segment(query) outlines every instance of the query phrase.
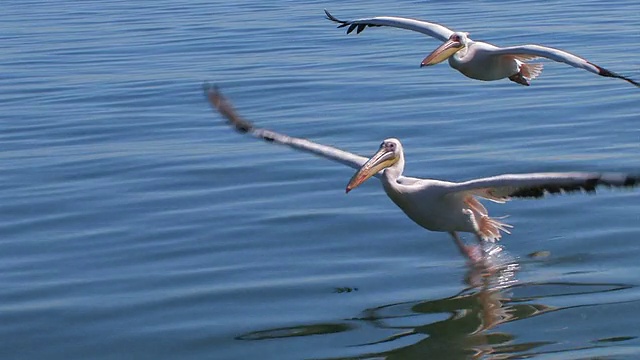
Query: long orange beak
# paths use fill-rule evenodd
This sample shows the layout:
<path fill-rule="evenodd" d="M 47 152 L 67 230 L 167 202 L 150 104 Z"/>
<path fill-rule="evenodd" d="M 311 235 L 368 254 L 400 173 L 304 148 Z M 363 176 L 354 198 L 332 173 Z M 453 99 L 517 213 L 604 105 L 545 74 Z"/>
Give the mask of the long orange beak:
<path fill-rule="evenodd" d="M 392 165 L 397 161 L 395 154 L 391 151 L 386 150 L 383 146 L 379 151 L 370 158 L 354 175 L 351 179 L 346 188 L 346 193 L 348 193 L 363 183 L 368 179 L 378 173 L 379 171 Z"/>
<path fill-rule="evenodd" d="M 426 66 L 434 65 L 439 63 L 447 59 L 458 51 L 464 47 L 464 45 L 458 41 L 448 40 L 439 47 L 437 48 L 423 60 L 420 65 L 421 67 Z"/>

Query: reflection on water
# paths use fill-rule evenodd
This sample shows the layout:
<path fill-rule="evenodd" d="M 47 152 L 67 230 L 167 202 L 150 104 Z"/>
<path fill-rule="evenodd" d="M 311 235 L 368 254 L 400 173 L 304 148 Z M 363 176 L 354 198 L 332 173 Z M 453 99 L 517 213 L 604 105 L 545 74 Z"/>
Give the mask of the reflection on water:
<path fill-rule="evenodd" d="M 342 324 L 338 323 L 334 324 L 326 323 L 328 324 L 316 324 L 305 326 L 300 326 L 286 327 L 253 332 L 236 337 L 239 340 L 260 340 L 282 338 L 313 335 L 328 334 L 342 332 L 346 331 L 352 328 L 352 326 L 348 324 Z"/>
<path fill-rule="evenodd" d="M 538 283 L 534 282 L 527 283 L 519 282 L 516 276 L 520 265 L 514 262 L 502 263 L 497 267 L 495 260 L 489 268 L 469 267 L 462 281 L 468 286 L 456 294 L 445 298 L 388 304 L 364 310 L 359 316 L 336 323 L 312 324 L 256 331 L 238 336 L 237 340 L 262 340 L 301 336 L 334 334 L 342 332 L 361 331 L 369 333 L 367 338 L 375 338 L 371 333 L 378 334 L 378 340 L 368 343 L 354 344 L 350 347 L 357 350 L 357 355 L 334 357 L 330 359 L 423 359 L 427 358 L 442 359 L 520 359 L 545 354 L 563 353 L 567 351 L 583 352 L 607 346 L 606 343 L 627 341 L 636 337 L 628 336 L 594 340 L 592 348 L 583 346 L 575 349 L 545 350 L 544 346 L 558 343 L 559 339 L 539 341 L 524 341 L 500 327 L 501 325 L 567 309 L 593 305 L 581 303 L 567 306 L 545 305 L 544 301 L 559 297 L 600 294 L 628 289 L 633 285 L 623 284 L 555 282 Z"/>

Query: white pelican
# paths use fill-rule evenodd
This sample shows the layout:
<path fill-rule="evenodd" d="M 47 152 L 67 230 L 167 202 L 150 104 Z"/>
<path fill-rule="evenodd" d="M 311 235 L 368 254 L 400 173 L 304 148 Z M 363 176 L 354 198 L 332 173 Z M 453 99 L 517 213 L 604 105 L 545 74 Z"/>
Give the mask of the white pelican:
<path fill-rule="evenodd" d="M 538 58 L 545 58 L 583 69 L 602 76 L 622 79 L 640 88 L 640 83 L 608 70 L 570 53 L 554 48 L 537 45 L 523 45 L 501 48 L 485 42 L 474 41 L 469 38 L 467 32 L 456 32 L 439 24 L 409 18 L 386 16 L 366 18 L 345 21 L 336 18 L 325 9 L 325 13 L 328 19 L 339 24 L 339 28 L 348 26 L 347 35 L 355 29 L 358 34 L 367 27 L 387 26 L 416 31 L 445 42 L 425 58 L 421 63 L 420 67 L 434 65 L 448 59 L 449 65 L 469 78 L 486 81 L 498 80 L 505 78 L 525 86 L 529 86 L 529 81 L 541 74 L 543 68 L 543 64 L 533 64 L 525 62 Z"/>
<path fill-rule="evenodd" d="M 403 146 L 398 139 L 390 138 L 383 141 L 377 153 L 368 159 L 364 157 L 329 146 L 323 145 L 304 139 L 292 137 L 269 130 L 256 127 L 251 123 L 241 118 L 232 106 L 217 89 L 205 85 L 205 92 L 211 105 L 221 113 L 236 130 L 270 142 L 278 143 L 344 164 L 358 170 L 349 182 L 346 188 L 347 193 L 361 184 L 372 176 L 379 178 L 385 191 L 391 200 L 411 219 L 419 225 L 431 231 L 449 232 L 461 253 L 474 263 L 482 259 L 481 247 L 466 246 L 458 236 L 457 232 L 467 232 L 475 234 L 478 242 L 487 241 L 493 242 L 501 238 L 501 232 L 509 233 L 511 226 L 495 218 L 489 217 L 486 209 L 477 199 L 484 199 L 502 204 L 512 198 L 540 198 L 547 194 L 554 194 L 576 191 L 595 192 L 596 187 L 600 185 L 611 187 L 634 187 L 640 185 L 640 177 L 619 173 L 595 173 L 581 172 L 510 174 L 472 180 L 458 183 L 432 179 L 425 179 L 403 176 L 404 162 Z"/>

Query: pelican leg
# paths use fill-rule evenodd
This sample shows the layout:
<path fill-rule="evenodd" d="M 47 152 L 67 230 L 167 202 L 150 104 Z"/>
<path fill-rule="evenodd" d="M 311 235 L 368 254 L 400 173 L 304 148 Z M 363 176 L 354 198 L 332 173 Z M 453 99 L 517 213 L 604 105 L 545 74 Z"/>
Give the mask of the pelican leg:
<path fill-rule="evenodd" d="M 453 231 L 449 233 L 453 239 L 459 250 L 461 254 L 467 258 L 472 264 L 479 264 L 483 262 L 484 258 L 484 254 L 482 246 L 471 246 L 465 245 L 463 241 L 459 237 L 457 233 Z"/>
<path fill-rule="evenodd" d="M 511 81 L 518 83 L 525 86 L 530 86 L 530 84 L 528 80 L 523 76 L 521 72 L 519 72 L 515 74 L 508 77 Z"/>
<path fill-rule="evenodd" d="M 464 255 L 468 255 L 466 245 L 462 242 L 457 233 L 452 231 L 453 232 L 449 232 L 449 233 L 452 237 L 460 252 Z"/>
<path fill-rule="evenodd" d="M 480 232 L 480 229 L 478 225 L 477 221 L 473 212 L 471 209 L 463 209 L 463 213 L 469 217 L 469 220 L 472 225 L 474 229 L 474 234 L 477 240 L 478 246 L 474 248 L 472 247 L 468 247 L 469 249 L 473 251 L 473 257 L 467 254 L 470 259 L 476 264 L 483 262 L 485 258 L 484 245 L 484 240 Z"/>

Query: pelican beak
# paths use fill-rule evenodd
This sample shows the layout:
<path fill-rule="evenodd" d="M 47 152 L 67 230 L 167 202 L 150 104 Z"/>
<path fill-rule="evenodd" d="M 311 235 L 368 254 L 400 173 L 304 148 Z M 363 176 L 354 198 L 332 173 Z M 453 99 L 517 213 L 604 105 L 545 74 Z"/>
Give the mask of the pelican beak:
<path fill-rule="evenodd" d="M 448 40 L 430 54 L 421 62 L 420 67 L 434 65 L 439 63 L 447 59 L 458 51 L 464 47 L 464 46 L 461 42 L 452 40 Z"/>
<path fill-rule="evenodd" d="M 394 152 L 386 149 L 383 145 L 379 151 L 370 158 L 354 175 L 351 179 L 346 188 L 346 193 L 348 193 L 363 183 L 368 179 L 376 174 L 380 171 L 394 164 L 397 160 L 396 156 Z"/>

